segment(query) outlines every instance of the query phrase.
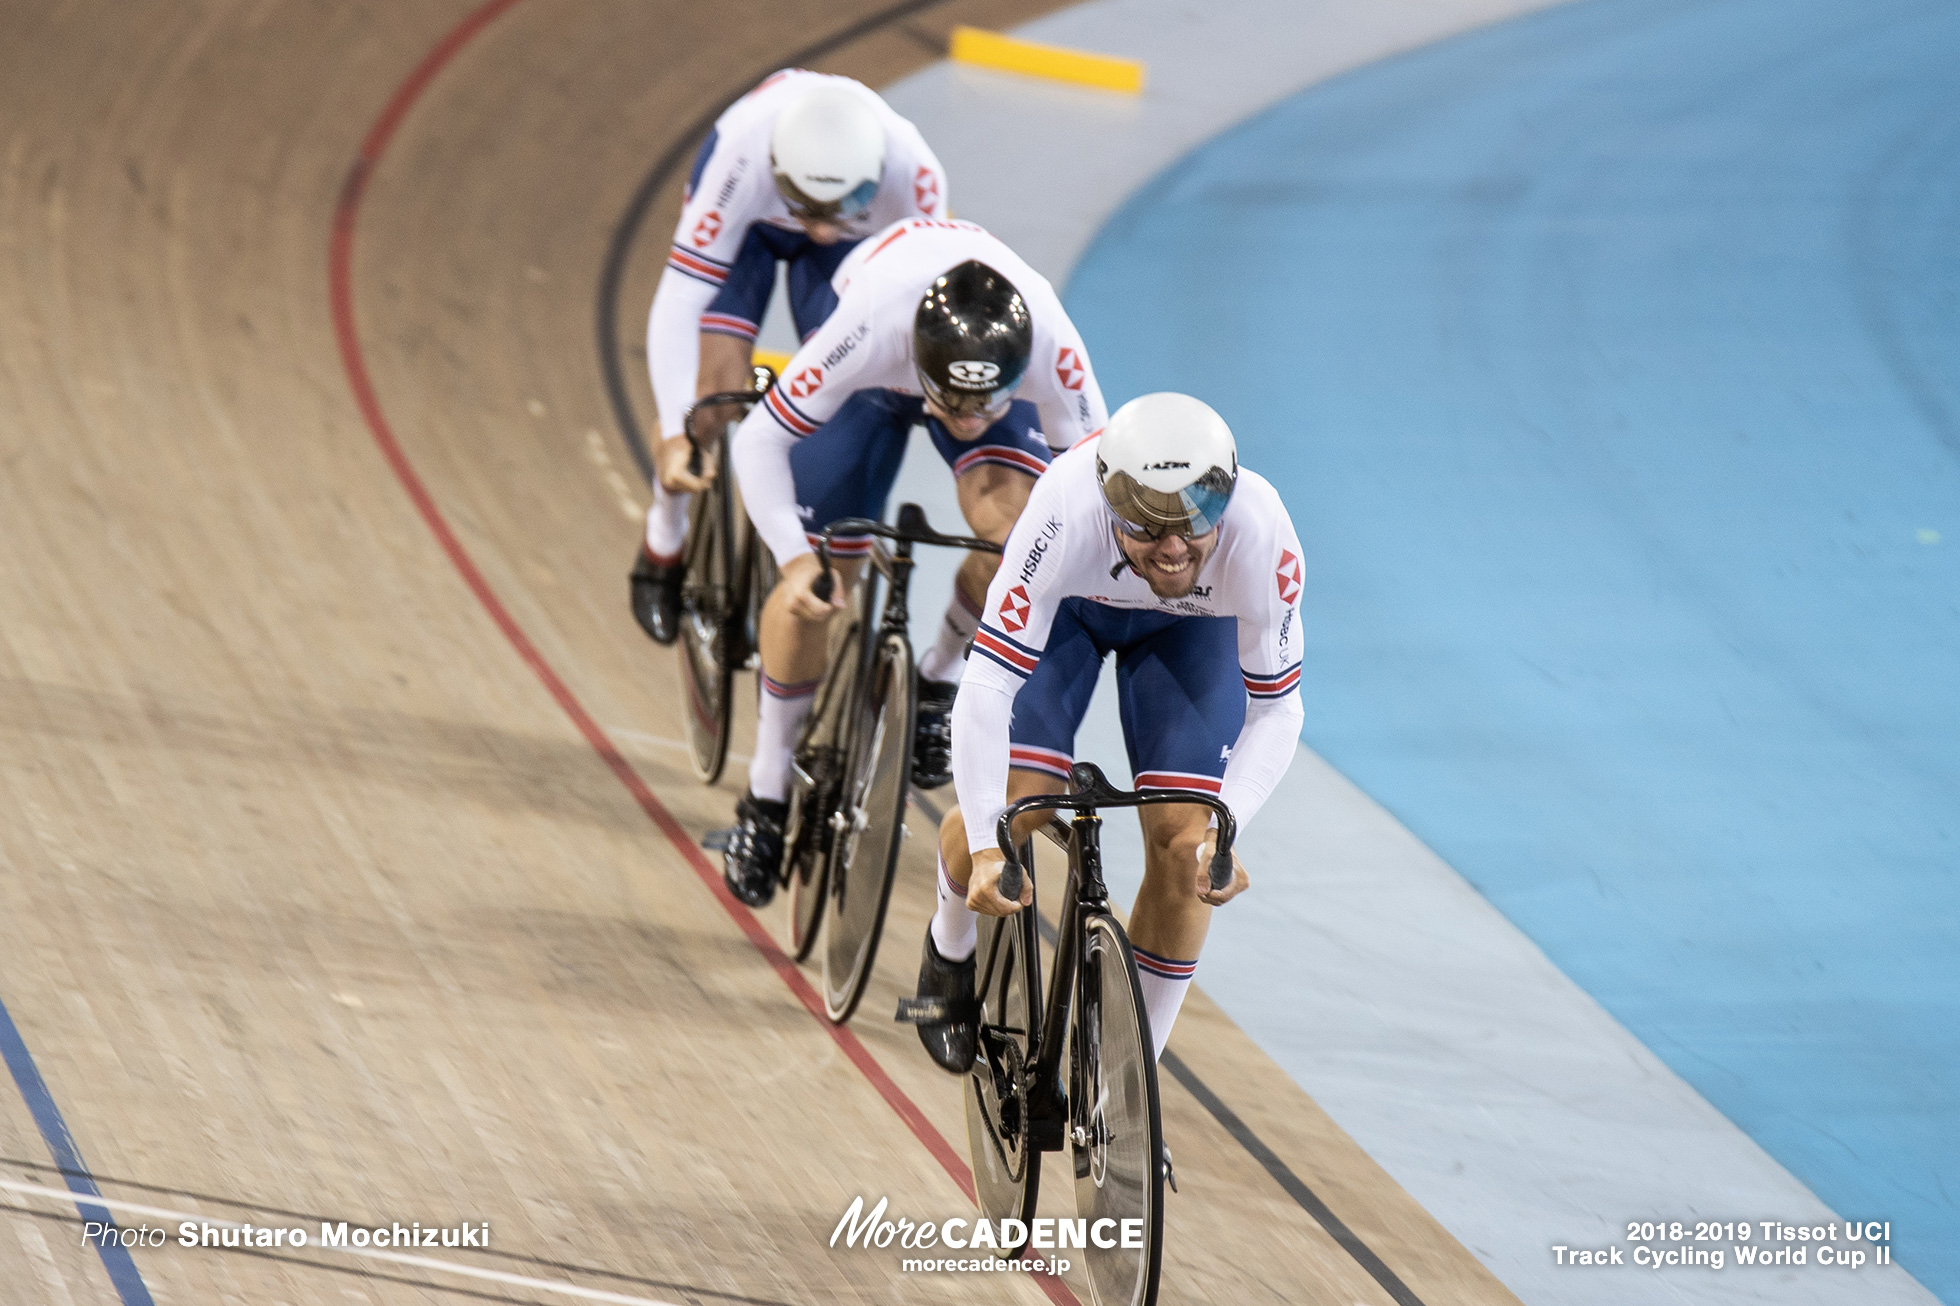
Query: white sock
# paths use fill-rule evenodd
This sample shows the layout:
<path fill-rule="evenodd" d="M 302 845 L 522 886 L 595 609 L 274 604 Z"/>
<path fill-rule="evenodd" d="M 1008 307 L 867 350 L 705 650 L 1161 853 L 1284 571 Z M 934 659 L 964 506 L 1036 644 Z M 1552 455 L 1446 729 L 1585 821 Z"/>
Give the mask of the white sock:
<path fill-rule="evenodd" d="M 756 741 L 749 772 L 749 790 L 756 798 L 781 802 L 786 800 L 788 778 L 794 748 L 803 723 L 811 711 L 818 682 L 814 680 L 800 684 L 786 685 L 771 678 L 765 672 L 759 707 Z"/>
<path fill-rule="evenodd" d="M 1133 945 L 1140 985 L 1153 1038 L 1155 1056 L 1160 1059 L 1195 971 L 1196 959 L 1186 961 L 1164 958 Z"/>
<path fill-rule="evenodd" d="M 942 856 L 938 863 L 937 890 L 937 907 L 931 923 L 931 933 L 934 945 L 942 959 L 955 962 L 966 959 L 974 953 L 977 943 L 977 913 L 966 906 L 966 891 L 950 880 Z"/>
<path fill-rule="evenodd" d="M 658 563 L 669 564 L 679 560 L 684 548 L 687 530 L 689 495 L 669 494 L 656 480 L 652 488 L 653 498 L 647 514 L 646 548 Z"/>
<path fill-rule="evenodd" d="M 960 678 L 966 646 L 978 630 L 981 617 L 980 609 L 971 602 L 956 583 L 953 596 L 948 606 L 934 643 L 920 659 L 918 666 L 921 677 L 929 680 L 956 681 Z"/>

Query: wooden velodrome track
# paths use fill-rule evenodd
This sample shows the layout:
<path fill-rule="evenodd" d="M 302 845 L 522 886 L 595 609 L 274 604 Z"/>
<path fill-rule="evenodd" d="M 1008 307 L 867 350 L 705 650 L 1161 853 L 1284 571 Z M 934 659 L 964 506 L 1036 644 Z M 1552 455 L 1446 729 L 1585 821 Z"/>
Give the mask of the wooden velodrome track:
<path fill-rule="evenodd" d="M 935 1219 L 968 1213 L 959 1091 L 886 1016 L 909 981 L 930 898 L 929 837 L 910 841 L 877 979 L 851 1032 L 834 1037 L 768 940 L 781 908 L 754 919 L 726 898 L 692 840 L 726 819 L 742 768 L 711 792 L 685 770 L 671 656 L 641 637 L 623 602 L 639 487 L 594 344 L 595 292 L 637 188 L 695 120 L 797 53 L 844 32 L 813 64 L 881 84 L 936 56 L 955 21 L 1007 27 L 1044 7 L 1039 0 L 808 4 L 428 0 L 368 6 L 250 0 L 139 6 L 6 0 L 0 26 L 0 997 L 19 1035 L 0 1105 L 0 1178 L 60 1188 L 57 1110 L 107 1198 L 256 1223 L 490 1221 L 494 1253 L 434 1252 L 450 1261 L 662 1302 L 1067 1301 L 1068 1289 L 1009 1274 L 901 1275 L 898 1254 L 825 1246 L 853 1196 Z M 1169 1203 L 1166 1302 L 1501 1302 L 1513 1299 L 1200 995 L 1194 994 L 1173 1043 L 1185 1077 L 1164 1076 L 1165 1116 L 1183 1190 Z M 345 1257 L 141 1248 L 118 1261 L 80 1242 L 76 1206 L 0 1190 L 0 1303 L 568 1301 L 545 1290 Z M 637 341 L 679 195 L 669 176 L 624 247 L 612 322 L 638 422 L 651 412 Z"/>

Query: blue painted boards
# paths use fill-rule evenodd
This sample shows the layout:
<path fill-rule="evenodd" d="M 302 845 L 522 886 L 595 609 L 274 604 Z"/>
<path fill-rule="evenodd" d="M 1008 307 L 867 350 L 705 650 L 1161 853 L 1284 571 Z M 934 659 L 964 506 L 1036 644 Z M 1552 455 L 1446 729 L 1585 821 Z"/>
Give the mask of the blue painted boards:
<path fill-rule="evenodd" d="M 1307 740 L 1460 870 L 1605 1007 L 1842 1215 L 1892 1220 L 1896 1260 L 1948 1302 L 1960 1303 L 1960 7 L 1940 0 L 1588 0 L 1366 69 L 1301 95 L 1202 149 L 1138 194 L 1099 237 L 1067 293 L 1113 403 L 1150 389 L 1185 388 L 1211 400 L 1240 432 L 1242 457 L 1286 493 L 1308 553 Z M 1720 1210 L 1722 1193 L 1682 1194 L 1702 1215 L 1773 1216 Z"/>

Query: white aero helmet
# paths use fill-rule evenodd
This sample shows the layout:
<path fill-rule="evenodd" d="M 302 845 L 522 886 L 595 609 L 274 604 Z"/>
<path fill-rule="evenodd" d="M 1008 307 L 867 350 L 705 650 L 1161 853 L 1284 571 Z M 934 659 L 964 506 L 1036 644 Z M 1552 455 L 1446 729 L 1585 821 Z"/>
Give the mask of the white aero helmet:
<path fill-rule="evenodd" d="M 816 87 L 788 104 L 778 115 L 771 134 L 771 164 L 775 182 L 793 214 L 804 219 L 830 221 L 853 218 L 868 210 L 878 191 L 884 167 L 886 141 L 883 123 L 864 95 L 837 84 Z"/>
<path fill-rule="evenodd" d="M 1143 395 L 1124 404 L 1110 419 L 1096 445 L 1098 483 L 1119 527 L 1135 538 L 1156 539 L 1168 534 L 1203 536 L 1216 527 L 1232 496 L 1238 473 L 1235 442 L 1227 424 L 1210 406 L 1193 397 L 1171 391 Z"/>

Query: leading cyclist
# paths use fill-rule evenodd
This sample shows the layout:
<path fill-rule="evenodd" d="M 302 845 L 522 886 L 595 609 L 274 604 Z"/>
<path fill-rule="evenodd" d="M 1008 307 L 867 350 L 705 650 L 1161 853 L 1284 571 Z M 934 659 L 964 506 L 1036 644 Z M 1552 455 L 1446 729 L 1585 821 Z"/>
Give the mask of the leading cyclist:
<path fill-rule="evenodd" d="M 918 1026 L 921 1039 L 940 1067 L 964 1074 L 975 1057 L 974 962 L 977 911 L 1003 917 L 1032 902 L 1031 882 L 1012 903 L 997 892 L 1003 862 L 995 826 L 1010 800 L 1066 790 L 1074 739 L 1107 653 L 1115 652 L 1121 719 L 1136 786 L 1209 792 L 1225 800 L 1242 831 L 1291 763 L 1301 726 L 1300 544 L 1285 508 L 1270 482 L 1238 466 L 1233 435 L 1217 412 L 1186 394 L 1155 393 L 1125 403 L 1100 436 L 1056 458 L 1031 495 L 993 580 L 953 714 L 953 761 L 959 804 L 941 827 L 938 905 L 924 944 L 918 996 L 944 1002 L 954 1018 Z M 1202 806 L 1175 804 L 1140 808 L 1146 847 L 1144 880 L 1128 925 L 1156 1053 L 1161 1054 L 1197 964 L 1212 910 L 1246 889 L 1248 876 L 1235 857 L 1234 881 L 1216 893 L 1209 888 L 1210 815 Z"/>
<path fill-rule="evenodd" d="M 751 905 L 767 903 L 777 882 L 791 753 L 825 667 L 827 622 L 844 606 L 843 587 L 827 602 L 812 591 L 821 569 L 812 548 L 824 526 L 845 517 L 880 518 L 913 425 L 923 425 L 954 474 L 961 509 L 974 536 L 1004 541 L 1052 454 L 1100 429 L 1107 412 L 1079 335 L 1049 283 L 996 238 L 972 223 L 916 218 L 896 224 L 853 251 L 834 279 L 840 302 L 737 431 L 732 453 L 748 512 L 783 572 L 763 609 L 760 637 L 764 685 L 749 781 L 726 852 L 725 875 L 732 893 Z M 935 642 L 920 657 L 913 782 L 928 789 L 949 780 L 949 714 L 966 643 L 976 628 L 996 556 L 968 554 Z M 869 538 L 836 540 L 833 554 L 861 561 L 869 552 Z"/>
<path fill-rule="evenodd" d="M 753 344 L 773 291 L 778 262 L 786 262 L 790 309 L 799 341 L 808 337 L 836 304 L 830 281 L 844 258 L 868 234 L 906 217 L 945 214 L 944 171 L 918 131 L 870 89 L 849 78 L 790 68 L 771 75 L 723 113 L 697 153 L 672 247 L 649 314 L 647 356 L 662 434 L 646 532 L 631 575 L 632 609 L 654 640 L 668 644 L 677 636 L 689 494 L 704 489 L 713 472 L 690 474 L 684 415 L 699 395 L 748 389 Z"/>

